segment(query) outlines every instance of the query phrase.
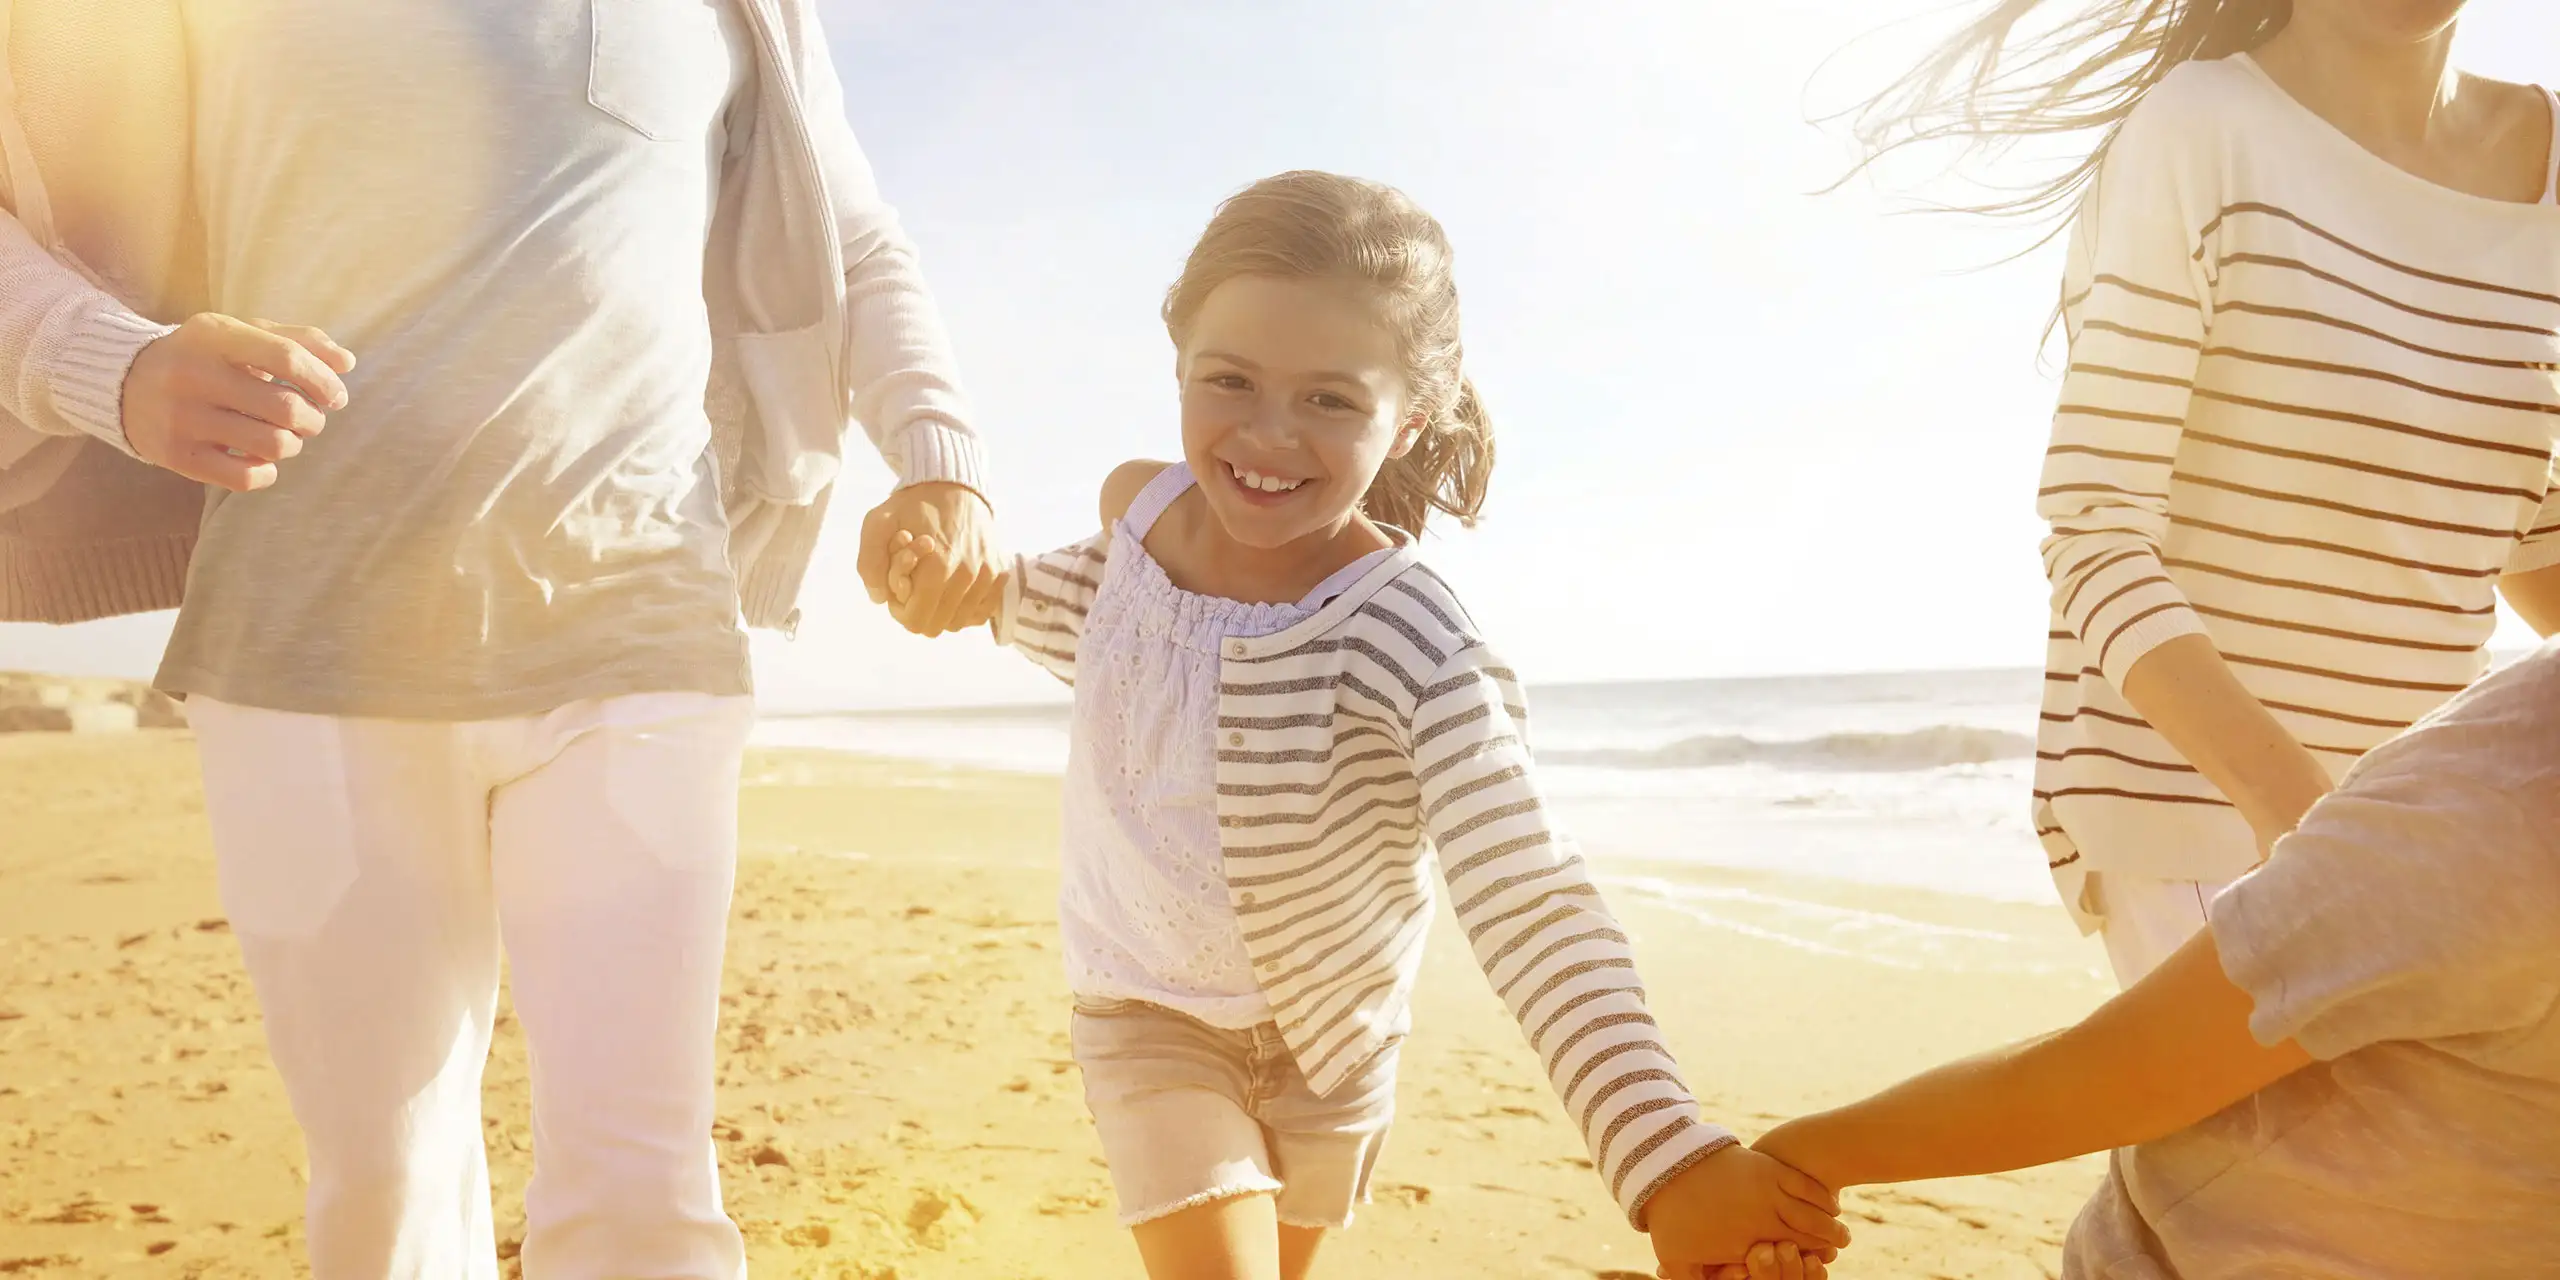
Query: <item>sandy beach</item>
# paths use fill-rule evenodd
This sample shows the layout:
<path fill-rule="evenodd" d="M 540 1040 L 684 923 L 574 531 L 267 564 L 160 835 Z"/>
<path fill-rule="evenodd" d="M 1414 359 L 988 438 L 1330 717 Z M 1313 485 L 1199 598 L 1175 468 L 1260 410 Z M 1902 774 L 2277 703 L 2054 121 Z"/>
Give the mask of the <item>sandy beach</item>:
<path fill-rule="evenodd" d="M 1135 1276 L 1136 1255 L 1120 1229 L 1065 1045 L 1066 1005 L 1054 932 L 1056 781 L 828 753 L 760 751 L 749 760 L 727 978 L 719 1145 L 728 1198 L 759 1276 L 856 1280 Z M 261 1040 L 257 1011 L 217 899 L 191 745 L 182 730 L 0 736 L 0 1276 L 270 1277 L 300 1274 L 300 1144 Z M 1941 1059 L 2066 1023 L 2105 996 L 2098 952 L 2055 909 L 1619 860 L 1597 851 L 1604 873 L 1680 890 L 1613 897 L 1635 938 L 1657 1011 L 1711 1115 L 1751 1136 L 1788 1114 L 1845 1100 Z M 1651 1254 L 1610 1205 L 1522 1042 L 1445 919 L 1434 937 L 1376 1204 L 1329 1246 L 1321 1276 L 1649 1277 Z M 2021 1173 L 1850 1194 L 1857 1244 L 1833 1274 L 1851 1278 L 2053 1276 L 2062 1232 L 2099 1175 L 2095 1159 Z M 517 1239 L 531 1147 L 522 1038 L 503 1020 L 488 1077 L 488 1124 L 502 1239 Z M 1856 945 L 1878 919 L 1935 940 L 1922 956 Z M 1755 928 L 1751 902 L 1793 902 L 1787 928 Z"/>

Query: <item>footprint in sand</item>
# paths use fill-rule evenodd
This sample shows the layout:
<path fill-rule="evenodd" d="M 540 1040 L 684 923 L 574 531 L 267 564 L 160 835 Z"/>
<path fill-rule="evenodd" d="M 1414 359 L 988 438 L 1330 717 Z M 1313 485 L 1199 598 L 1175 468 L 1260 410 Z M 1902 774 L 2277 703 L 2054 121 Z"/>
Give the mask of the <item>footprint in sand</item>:
<path fill-rule="evenodd" d="M 1410 1208 L 1430 1204 L 1434 1193 L 1430 1187 L 1414 1184 L 1393 1183 L 1379 1186 L 1373 1194 L 1377 1201 L 1395 1204 Z"/>
<path fill-rule="evenodd" d="M 904 1223 L 911 1240 L 922 1246 L 938 1250 L 945 1248 L 975 1225 L 980 1216 L 974 1205 L 958 1193 L 926 1188 L 919 1188 Z"/>

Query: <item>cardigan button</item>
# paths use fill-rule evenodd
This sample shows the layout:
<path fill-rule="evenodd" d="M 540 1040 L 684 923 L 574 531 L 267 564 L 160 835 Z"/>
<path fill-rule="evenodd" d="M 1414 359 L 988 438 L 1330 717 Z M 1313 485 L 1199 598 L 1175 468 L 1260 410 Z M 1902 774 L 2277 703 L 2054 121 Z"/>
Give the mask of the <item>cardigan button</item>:
<path fill-rule="evenodd" d="M 1228 742 L 1231 747 L 1242 747 L 1246 741 L 1242 732 L 1231 732 L 1228 737 Z"/>
<path fill-rule="evenodd" d="M 1256 905 L 1258 899 L 1254 892 L 1248 891 L 1239 895 L 1239 905 L 1249 907 Z"/>
<path fill-rule="evenodd" d="M 1247 651 L 1247 645 L 1241 640 L 1230 643 L 1228 651 L 1230 656 L 1238 659 L 1245 658 Z"/>

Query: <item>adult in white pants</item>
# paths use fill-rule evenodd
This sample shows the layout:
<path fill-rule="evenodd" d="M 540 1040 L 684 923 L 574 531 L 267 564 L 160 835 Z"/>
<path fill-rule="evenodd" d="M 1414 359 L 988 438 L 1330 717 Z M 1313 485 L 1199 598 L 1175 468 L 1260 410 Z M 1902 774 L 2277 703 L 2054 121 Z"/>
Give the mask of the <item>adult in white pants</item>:
<path fill-rule="evenodd" d="M 735 787 L 751 702 L 745 626 L 788 627 L 855 412 L 900 485 L 865 525 L 861 568 L 875 585 L 893 533 L 932 535 L 955 547 L 957 567 L 897 606 L 902 622 L 928 634 L 982 612 L 989 574 L 980 458 L 931 298 L 855 141 L 810 0 L 0 0 L 0 500 L 0 618 L 60 621 L 179 607 L 157 684 L 187 699 L 200 739 L 221 884 L 310 1153 L 309 1247 L 318 1280 L 448 1280 L 497 1270 L 477 1097 L 503 954 L 510 959 L 533 1059 L 535 1163 L 522 1256 L 532 1280 L 740 1276 L 743 1250 L 720 1205 L 711 1128 L 721 943 L 735 860 Z"/>
<path fill-rule="evenodd" d="M 536 1159 L 522 1259 L 529 1276 L 736 1276 L 744 1268 L 739 1234 L 723 1212 L 712 1148 L 715 1020 L 736 846 L 736 784 L 752 703 L 702 694 L 653 694 L 582 702 L 543 716 L 453 723 L 320 717 L 191 698 L 223 901 L 259 994 L 271 1049 L 308 1142 L 314 1274 L 494 1277 L 496 1265 L 482 1131 L 481 1080 L 495 1013 L 502 945 L 533 1064 Z"/>

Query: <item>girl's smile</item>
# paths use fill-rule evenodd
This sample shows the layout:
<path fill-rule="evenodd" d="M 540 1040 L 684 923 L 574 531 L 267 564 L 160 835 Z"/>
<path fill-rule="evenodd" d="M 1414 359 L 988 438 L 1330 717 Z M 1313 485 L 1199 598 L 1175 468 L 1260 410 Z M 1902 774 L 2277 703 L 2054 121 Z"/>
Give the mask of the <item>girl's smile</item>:
<path fill-rule="evenodd" d="M 1200 307 L 1181 358 L 1184 453 L 1224 534 L 1247 549 L 1318 552 L 1348 529 L 1381 465 L 1409 449 L 1417 424 L 1409 424 L 1402 354 L 1372 288 L 1335 278 L 1286 278 L 1247 274 L 1219 283 Z"/>

